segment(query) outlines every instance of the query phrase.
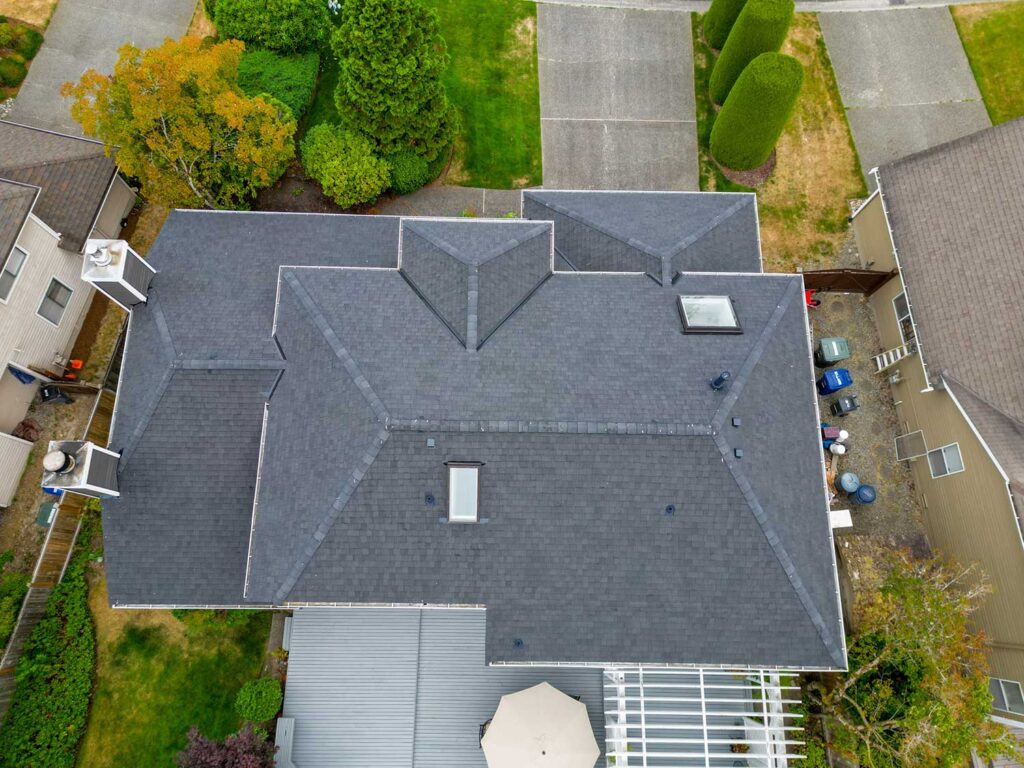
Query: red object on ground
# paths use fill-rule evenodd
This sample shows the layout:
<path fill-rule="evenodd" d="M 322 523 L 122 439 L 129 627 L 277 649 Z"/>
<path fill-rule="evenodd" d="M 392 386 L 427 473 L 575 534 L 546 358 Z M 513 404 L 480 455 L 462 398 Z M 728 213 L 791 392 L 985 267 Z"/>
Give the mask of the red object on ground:
<path fill-rule="evenodd" d="M 80 359 L 73 359 L 69 361 L 69 368 L 73 370 L 80 370 L 83 366 L 83 361 Z"/>
<path fill-rule="evenodd" d="M 815 308 L 819 307 L 821 303 L 818 299 L 814 298 L 815 290 L 805 290 L 805 299 L 806 305 L 810 308 Z"/>

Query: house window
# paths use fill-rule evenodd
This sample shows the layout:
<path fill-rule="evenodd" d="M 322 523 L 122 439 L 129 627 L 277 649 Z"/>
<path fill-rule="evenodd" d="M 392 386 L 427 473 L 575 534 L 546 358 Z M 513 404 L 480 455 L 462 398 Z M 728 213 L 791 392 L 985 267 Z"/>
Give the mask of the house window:
<path fill-rule="evenodd" d="M 731 298 L 727 296 L 689 295 L 679 295 L 679 312 L 685 333 L 741 333 L 741 328 Z"/>
<path fill-rule="evenodd" d="M 921 456 L 927 454 L 927 448 L 922 430 L 918 430 L 895 437 L 895 442 L 897 461 L 903 461 L 910 460 Z"/>
<path fill-rule="evenodd" d="M 910 345 L 916 341 L 916 335 L 910 311 L 909 304 L 905 292 L 902 292 L 893 299 L 893 304 L 896 317 L 900 330 L 901 337 L 905 345 Z"/>
<path fill-rule="evenodd" d="M 15 246 L 14 247 L 4 263 L 3 269 L 0 273 L 0 301 L 7 302 L 17 278 L 28 255 L 22 248 Z"/>
<path fill-rule="evenodd" d="M 1024 692 L 1019 682 L 994 678 L 989 678 L 989 690 L 992 695 L 994 709 L 1017 714 L 1024 714 Z"/>
<path fill-rule="evenodd" d="M 451 462 L 448 464 L 449 476 L 448 517 L 450 522 L 467 523 L 473 523 L 478 522 L 479 492 L 479 475 L 480 463 L 461 463 Z"/>
<path fill-rule="evenodd" d="M 932 478 L 938 478 L 964 471 L 964 465 L 958 444 L 955 443 L 928 451 L 927 455 Z"/>
<path fill-rule="evenodd" d="M 52 278 L 49 286 L 43 298 L 38 310 L 39 315 L 53 324 L 58 326 L 72 294 L 72 290 L 55 278 Z"/>

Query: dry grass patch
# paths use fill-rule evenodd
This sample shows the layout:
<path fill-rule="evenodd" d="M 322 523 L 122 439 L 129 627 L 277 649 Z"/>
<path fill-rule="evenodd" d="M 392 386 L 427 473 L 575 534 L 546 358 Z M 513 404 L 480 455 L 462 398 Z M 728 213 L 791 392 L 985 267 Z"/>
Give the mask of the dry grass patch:
<path fill-rule="evenodd" d="M 210 37 L 216 35 L 216 28 L 213 22 L 207 15 L 204 0 L 198 0 L 196 7 L 187 32 L 188 35 L 203 37 Z"/>
<path fill-rule="evenodd" d="M 57 5 L 57 0 L 0 0 L 0 14 L 26 22 L 42 29 L 46 27 Z"/>
<path fill-rule="evenodd" d="M 815 13 L 797 13 L 782 52 L 797 58 L 805 68 L 804 84 L 796 109 L 777 146 L 777 163 L 773 175 L 757 191 L 765 271 L 792 272 L 798 267 L 819 268 L 833 265 L 847 228 L 848 199 L 865 196 L 865 187 L 831 66 Z M 713 115 L 705 89 L 712 59 L 707 46 L 695 35 L 695 53 L 699 132 L 701 143 L 701 189 L 736 190 L 743 188 L 726 181 L 717 170 L 707 151 L 707 140 Z"/>

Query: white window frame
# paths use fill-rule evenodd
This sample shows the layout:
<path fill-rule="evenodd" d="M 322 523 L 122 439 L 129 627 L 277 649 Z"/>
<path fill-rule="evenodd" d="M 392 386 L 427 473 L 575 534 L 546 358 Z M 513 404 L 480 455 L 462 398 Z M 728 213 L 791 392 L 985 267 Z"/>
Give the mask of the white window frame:
<path fill-rule="evenodd" d="M 997 711 L 1005 712 L 1018 715 L 1024 715 L 1024 705 L 1021 706 L 1021 711 L 1018 712 L 1008 708 L 1009 697 L 1005 694 L 1008 686 L 1015 686 L 1022 699 L 1024 699 L 1024 689 L 1018 681 L 1009 680 L 1000 678 L 990 677 L 990 681 L 997 683 L 1003 699 L 1004 707 L 997 706 L 997 702 L 993 699 L 993 708 Z"/>
<path fill-rule="evenodd" d="M 916 327 L 914 323 L 910 306 L 905 289 L 895 296 L 892 301 L 894 314 L 903 345 L 916 344 Z M 903 321 L 908 320 L 914 337 L 908 340 L 905 335 Z M 907 308 L 906 315 L 901 315 L 897 308 L 896 303 L 901 297 Z"/>
<path fill-rule="evenodd" d="M 45 289 L 38 302 L 36 314 L 47 323 L 55 327 L 59 327 L 60 323 L 62 322 L 74 294 L 74 289 L 64 283 L 55 276 L 51 276 L 51 280 L 47 284 Z M 61 315 L 56 324 L 53 321 L 41 314 L 41 310 L 53 283 L 57 283 L 69 291 L 67 302 L 62 308 Z"/>
<path fill-rule="evenodd" d="M 448 462 L 449 479 L 448 488 L 448 519 L 450 523 L 470 524 L 479 522 L 479 472 L 481 465 L 477 463 L 467 462 Z M 467 491 L 471 494 L 469 498 L 464 498 L 462 494 Z M 461 485 L 463 493 L 457 492 Z M 467 481 L 471 486 L 466 487 Z"/>
<path fill-rule="evenodd" d="M 926 455 L 928 459 L 929 470 L 932 478 L 937 479 L 964 472 L 966 468 L 958 441 L 929 450 Z M 946 466 L 947 471 L 942 474 L 935 474 L 931 460 L 931 454 L 942 451 L 943 461 Z M 950 448 L 955 448 L 960 461 L 960 469 L 949 471 L 949 463 L 945 457 L 945 451 Z"/>
<path fill-rule="evenodd" d="M 6 297 L 0 297 L 0 304 L 7 304 L 13 294 L 30 255 L 28 251 L 19 245 L 15 244 L 6 258 L 0 268 L 0 273 L 5 271 L 12 255 L 15 250 L 20 251 L 24 256 L 18 271 L 14 276 L 14 280 Z"/>

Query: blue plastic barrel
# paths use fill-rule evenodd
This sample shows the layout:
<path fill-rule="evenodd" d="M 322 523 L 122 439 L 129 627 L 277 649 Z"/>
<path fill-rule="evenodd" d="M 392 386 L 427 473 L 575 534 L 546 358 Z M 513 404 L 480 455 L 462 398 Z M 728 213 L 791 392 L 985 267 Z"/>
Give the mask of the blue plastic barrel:
<path fill-rule="evenodd" d="M 873 503 L 876 498 L 876 490 L 873 485 L 863 484 L 858 487 L 849 497 L 851 502 L 858 504 L 865 505 Z"/>
<path fill-rule="evenodd" d="M 838 491 L 848 494 L 854 493 L 861 485 L 859 478 L 854 472 L 844 472 L 837 477 L 836 482 L 836 486 Z"/>
<path fill-rule="evenodd" d="M 844 368 L 839 368 L 827 371 L 817 380 L 816 384 L 819 395 L 823 396 L 832 394 L 849 386 L 853 383 L 852 377 L 848 369 Z"/>

